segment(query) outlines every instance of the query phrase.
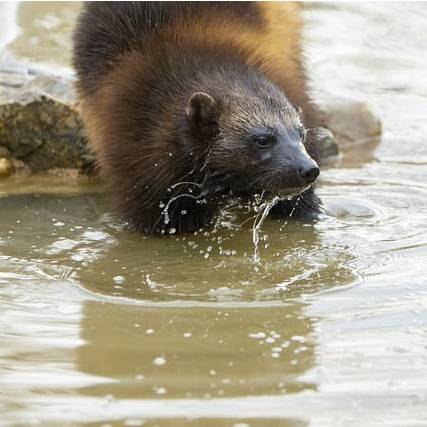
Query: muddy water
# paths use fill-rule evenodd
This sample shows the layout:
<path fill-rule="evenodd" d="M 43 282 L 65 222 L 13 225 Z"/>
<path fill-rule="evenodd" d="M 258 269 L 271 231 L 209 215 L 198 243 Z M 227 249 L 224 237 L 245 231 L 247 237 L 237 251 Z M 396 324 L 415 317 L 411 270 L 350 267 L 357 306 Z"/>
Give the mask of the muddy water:
<path fill-rule="evenodd" d="M 385 128 L 382 140 L 347 150 L 341 162 L 323 171 L 319 189 L 326 211 L 317 224 L 266 220 L 261 229 L 258 264 L 253 264 L 252 215 L 232 208 L 224 212 L 215 229 L 188 236 L 156 239 L 127 232 L 110 211 L 108 199 L 100 186 L 82 182 L 78 185 L 41 179 L 0 181 L 0 425 L 32 425 L 252 427 L 315 426 L 426 426 L 427 418 L 427 121 L 426 36 L 427 8 L 426 4 L 364 4 L 306 6 L 307 38 L 314 88 L 320 99 L 328 93 L 366 99 L 381 117 Z M 78 4 L 28 3 L 0 10 L 9 23 L 2 40 L 9 40 L 8 49 L 27 58 L 67 67 L 69 59 L 69 31 L 78 9 Z"/>

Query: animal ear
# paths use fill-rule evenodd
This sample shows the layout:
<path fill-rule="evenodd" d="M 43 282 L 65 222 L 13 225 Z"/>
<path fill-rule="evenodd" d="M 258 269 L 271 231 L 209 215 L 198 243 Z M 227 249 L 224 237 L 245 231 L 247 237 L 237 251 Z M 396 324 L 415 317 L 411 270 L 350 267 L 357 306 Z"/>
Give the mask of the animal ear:
<path fill-rule="evenodd" d="M 218 104 L 212 96 L 206 93 L 202 92 L 193 93 L 189 100 L 186 110 L 186 116 L 188 120 L 194 123 L 200 123 L 213 122 L 217 118 L 218 108 Z"/>

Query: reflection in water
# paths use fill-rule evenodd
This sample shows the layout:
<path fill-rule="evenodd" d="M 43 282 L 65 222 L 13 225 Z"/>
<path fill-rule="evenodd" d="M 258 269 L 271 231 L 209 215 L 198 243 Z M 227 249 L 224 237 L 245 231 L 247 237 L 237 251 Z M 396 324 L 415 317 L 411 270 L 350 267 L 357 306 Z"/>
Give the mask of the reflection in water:
<path fill-rule="evenodd" d="M 85 344 L 77 349 L 77 362 L 79 371 L 92 375 L 109 378 L 111 382 L 80 389 L 80 393 L 92 396 L 104 396 L 111 393 L 116 399 L 136 399 L 160 397 L 173 398 L 200 398 L 265 395 L 295 392 L 315 388 L 314 384 L 303 384 L 298 378 L 313 365 L 313 341 L 311 326 L 312 320 L 304 316 L 302 303 L 290 303 L 282 307 L 252 308 L 187 308 L 170 308 L 161 310 L 120 305 L 100 304 L 96 300 L 84 303 L 81 325 L 81 337 Z"/>

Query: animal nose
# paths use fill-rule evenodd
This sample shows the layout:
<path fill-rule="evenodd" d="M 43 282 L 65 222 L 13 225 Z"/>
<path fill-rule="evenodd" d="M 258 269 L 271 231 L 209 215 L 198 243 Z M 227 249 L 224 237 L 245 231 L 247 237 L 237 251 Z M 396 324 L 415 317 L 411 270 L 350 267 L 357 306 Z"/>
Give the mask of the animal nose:
<path fill-rule="evenodd" d="M 309 162 L 305 163 L 304 164 L 300 166 L 299 170 L 298 170 L 301 181 L 305 184 L 309 184 L 315 181 L 315 180 L 318 176 L 320 172 L 319 168 L 314 161 Z"/>

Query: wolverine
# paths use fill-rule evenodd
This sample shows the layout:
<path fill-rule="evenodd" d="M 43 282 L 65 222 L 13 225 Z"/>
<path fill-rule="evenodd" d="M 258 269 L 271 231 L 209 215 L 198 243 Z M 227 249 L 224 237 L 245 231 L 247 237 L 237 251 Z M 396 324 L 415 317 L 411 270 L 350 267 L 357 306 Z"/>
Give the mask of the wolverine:
<path fill-rule="evenodd" d="M 136 230 L 155 234 L 192 232 L 212 224 L 222 204 L 229 199 L 238 198 L 246 200 L 279 200 L 271 211 L 273 215 L 285 218 L 292 212 L 300 216 L 316 216 L 320 204 L 312 185 L 319 174 L 317 132 L 320 113 L 310 97 L 302 50 L 302 18 L 299 4 L 293 3 L 269 2 L 89 2 L 84 5 L 74 35 L 73 61 L 77 76 L 77 89 L 81 113 L 102 174 L 114 195 L 119 214 Z"/>

